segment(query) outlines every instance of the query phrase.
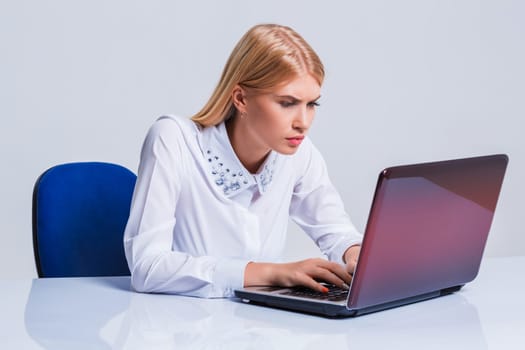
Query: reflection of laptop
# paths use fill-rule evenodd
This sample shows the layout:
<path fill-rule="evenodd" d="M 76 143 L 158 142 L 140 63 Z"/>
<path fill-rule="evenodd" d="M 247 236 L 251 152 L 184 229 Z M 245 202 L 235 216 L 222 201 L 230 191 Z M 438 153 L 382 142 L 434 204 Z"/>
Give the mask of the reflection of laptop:
<path fill-rule="evenodd" d="M 508 160 L 506 155 L 487 156 L 393 167 L 385 169 L 380 173 L 367 225 L 357 266 L 349 291 L 342 297 L 324 295 L 304 288 L 250 287 L 234 291 L 236 296 L 246 302 L 333 317 L 356 316 L 449 294 L 456 291 L 476 277 L 495 210 Z"/>

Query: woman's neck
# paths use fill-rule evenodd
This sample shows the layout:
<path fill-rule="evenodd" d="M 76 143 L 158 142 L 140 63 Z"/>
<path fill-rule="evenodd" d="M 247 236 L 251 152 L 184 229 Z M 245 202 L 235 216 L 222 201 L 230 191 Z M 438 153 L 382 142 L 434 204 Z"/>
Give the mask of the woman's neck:
<path fill-rule="evenodd" d="M 250 173 L 255 174 L 263 163 L 270 152 L 270 149 L 262 147 L 254 143 L 249 131 L 238 116 L 234 116 L 226 121 L 226 128 L 229 140 L 236 155 L 243 165 Z"/>

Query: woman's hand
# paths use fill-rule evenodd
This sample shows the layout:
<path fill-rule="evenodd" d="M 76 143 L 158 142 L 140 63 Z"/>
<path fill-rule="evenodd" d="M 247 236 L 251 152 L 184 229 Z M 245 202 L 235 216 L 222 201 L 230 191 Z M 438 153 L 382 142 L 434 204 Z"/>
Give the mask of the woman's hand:
<path fill-rule="evenodd" d="M 269 285 L 288 287 L 300 285 L 305 286 L 311 289 L 326 293 L 329 290 L 318 281 L 322 281 L 342 287 L 348 287 L 352 276 L 346 271 L 344 267 L 337 263 L 328 261 L 320 258 L 315 258 L 289 263 L 276 264 L 272 263 L 250 263 L 246 266 L 244 280 L 244 286 Z"/>
<path fill-rule="evenodd" d="M 348 273 L 353 275 L 354 272 L 357 264 L 357 260 L 361 249 L 361 245 L 353 245 L 346 250 L 343 256 L 343 261 L 345 262 L 347 271 Z"/>

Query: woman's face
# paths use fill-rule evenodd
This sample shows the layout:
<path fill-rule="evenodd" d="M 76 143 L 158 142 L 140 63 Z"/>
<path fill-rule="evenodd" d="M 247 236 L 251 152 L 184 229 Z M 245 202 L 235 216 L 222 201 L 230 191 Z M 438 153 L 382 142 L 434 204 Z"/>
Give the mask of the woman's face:
<path fill-rule="evenodd" d="M 250 138 L 251 145 L 257 149 L 269 151 L 273 150 L 282 154 L 292 154 L 296 152 L 312 123 L 320 94 L 320 86 L 311 75 L 301 75 L 277 87 L 268 93 L 258 94 L 252 94 L 248 91 L 245 92 L 242 118 L 245 130 Z"/>

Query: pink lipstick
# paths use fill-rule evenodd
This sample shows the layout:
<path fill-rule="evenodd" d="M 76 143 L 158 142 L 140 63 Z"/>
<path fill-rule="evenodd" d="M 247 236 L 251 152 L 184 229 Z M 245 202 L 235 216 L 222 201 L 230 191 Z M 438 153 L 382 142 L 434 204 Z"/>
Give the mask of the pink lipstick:
<path fill-rule="evenodd" d="M 299 146 L 303 140 L 304 138 L 304 136 L 298 136 L 294 137 L 286 138 L 290 145 L 293 146 Z"/>

